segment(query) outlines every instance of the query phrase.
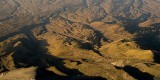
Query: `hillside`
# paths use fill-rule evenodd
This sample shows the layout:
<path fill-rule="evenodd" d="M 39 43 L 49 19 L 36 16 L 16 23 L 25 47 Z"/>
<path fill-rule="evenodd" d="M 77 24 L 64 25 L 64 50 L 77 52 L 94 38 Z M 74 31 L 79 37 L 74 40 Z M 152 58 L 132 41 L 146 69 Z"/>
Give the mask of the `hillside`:
<path fill-rule="evenodd" d="M 21 79 L 29 80 L 33 79 L 38 80 L 54 80 L 52 79 L 61 80 L 65 79 L 70 80 L 107 80 L 142 80 L 146 79 L 151 80 L 156 80 L 160 78 L 160 46 L 160 7 L 159 9 L 160 1 L 158 0 L 0 0 L 0 68 L 0 80 L 23 80 Z M 24 75 L 21 78 L 20 74 Z"/>

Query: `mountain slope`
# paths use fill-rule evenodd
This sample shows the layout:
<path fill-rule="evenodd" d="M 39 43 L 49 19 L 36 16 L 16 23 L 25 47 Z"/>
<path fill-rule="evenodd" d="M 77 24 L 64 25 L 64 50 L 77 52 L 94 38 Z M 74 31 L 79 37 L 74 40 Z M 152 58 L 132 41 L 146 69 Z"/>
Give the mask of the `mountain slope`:
<path fill-rule="evenodd" d="M 95 80 L 99 79 L 120 80 L 133 80 L 137 79 L 142 80 L 147 78 L 150 80 L 160 77 L 159 69 L 160 57 L 160 36 L 160 28 L 159 30 L 160 22 L 160 12 L 159 8 L 160 2 L 159 0 L 0 0 L 0 68 L 0 73 L 2 73 L 1 79 L 10 79 L 11 73 L 15 70 L 24 73 L 20 68 L 27 68 L 23 70 L 28 70 L 32 66 L 37 67 L 37 69 L 32 70 L 32 78 L 34 75 L 36 80 L 45 78 L 52 79 L 62 79 L 62 80 L 66 78 L 70 80 L 77 79 L 91 79 Z M 27 79 L 29 79 L 30 74 L 29 76 L 23 76 Z M 43 73 L 47 74 L 49 75 L 43 75 Z M 6 73 L 6 75 L 2 74 Z"/>

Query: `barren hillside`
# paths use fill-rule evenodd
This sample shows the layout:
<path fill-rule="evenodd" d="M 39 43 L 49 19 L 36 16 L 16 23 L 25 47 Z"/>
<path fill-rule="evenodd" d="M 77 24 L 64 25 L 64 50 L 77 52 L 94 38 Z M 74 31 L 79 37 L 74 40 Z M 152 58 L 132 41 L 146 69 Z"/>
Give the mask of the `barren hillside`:
<path fill-rule="evenodd" d="M 160 79 L 160 11 L 160 0 L 0 0 L 0 80 L 29 80 L 33 79 L 38 80 L 54 80 L 52 79 L 61 80 L 120 80 L 156 80 Z"/>

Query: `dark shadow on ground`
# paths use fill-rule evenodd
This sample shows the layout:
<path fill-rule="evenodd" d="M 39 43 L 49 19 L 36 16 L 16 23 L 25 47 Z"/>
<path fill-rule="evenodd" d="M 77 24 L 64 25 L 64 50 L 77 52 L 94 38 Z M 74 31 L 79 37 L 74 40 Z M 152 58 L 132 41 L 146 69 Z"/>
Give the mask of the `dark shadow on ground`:
<path fill-rule="evenodd" d="M 160 63 L 160 53 L 156 51 L 153 51 L 154 55 L 154 62 L 159 63 Z"/>
<path fill-rule="evenodd" d="M 134 34 L 132 33 L 136 33 L 134 32 L 140 28 L 139 25 L 141 23 L 147 21 L 148 18 L 152 16 L 151 15 L 150 13 L 145 13 L 147 14 L 142 14 L 142 15 L 134 19 L 130 18 L 129 18 L 118 16 L 113 17 L 115 18 L 119 21 L 122 22 L 123 25 L 126 31 L 129 31 L 127 32 Z"/>
<path fill-rule="evenodd" d="M 131 76 L 138 80 L 154 80 L 154 76 L 148 73 L 140 71 L 139 69 L 128 65 L 123 67 L 114 66 L 118 69 L 119 69 L 123 70 L 129 74 Z"/>
<path fill-rule="evenodd" d="M 154 54 L 154 62 L 159 63 L 160 63 L 160 23 L 156 23 L 151 25 L 149 26 L 151 27 L 140 28 L 140 29 L 136 31 L 136 38 L 134 39 L 136 43 L 140 46 L 141 49 L 148 50 L 152 50 L 152 51 Z"/>
<path fill-rule="evenodd" d="M 72 76 L 74 75 L 70 76 L 72 75 L 66 76 L 62 76 L 58 75 L 53 72 L 49 71 L 44 68 L 38 68 L 36 72 L 37 76 L 36 74 L 36 80 L 107 80 L 105 78 L 97 77 L 92 77 L 80 75 L 76 75 Z"/>
<path fill-rule="evenodd" d="M 146 50 L 152 50 L 152 51 L 154 54 L 154 60 L 156 63 L 160 63 L 160 59 L 159 61 L 160 57 L 160 52 L 159 54 L 160 50 L 160 38 L 159 37 L 160 33 L 158 32 L 149 32 L 151 33 L 137 34 L 137 37 L 134 39 L 136 43 L 140 46 L 141 49 Z"/>
<path fill-rule="evenodd" d="M 101 41 L 102 38 L 105 42 L 108 42 L 108 40 L 100 31 L 95 29 L 92 27 L 88 25 L 83 25 L 87 28 L 92 30 L 97 34 L 95 36 L 97 37 L 94 41 L 93 43 L 99 47 L 101 47 L 102 46 Z"/>
<path fill-rule="evenodd" d="M 98 54 L 99 56 L 103 56 L 100 52 L 99 50 L 94 49 L 94 45 L 89 42 L 84 42 L 80 44 L 80 48 L 88 50 L 91 50 Z"/>
<path fill-rule="evenodd" d="M 76 69 L 71 69 L 66 67 L 65 64 L 64 60 L 66 59 L 59 58 L 52 55 L 47 54 L 45 53 L 41 53 L 41 58 L 40 58 L 41 60 L 40 61 L 41 63 L 38 69 L 37 68 L 37 72 L 36 79 L 39 80 L 46 80 L 46 78 L 48 78 L 47 80 L 54 80 L 52 79 L 61 80 L 106 80 L 105 78 L 94 76 L 87 76 L 78 70 Z M 56 74 L 53 72 L 48 71 L 45 69 L 52 66 L 56 67 L 55 68 L 61 72 L 62 72 L 68 76 L 63 76 Z M 41 75 L 43 76 L 41 79 Z"/>
<path fill-rule="evenodd" d="M 15 48 L 15 52 L 14 50 L 13 57 L 14 63 L 16 67 L 17 68 L 21 68 L 34 66 L 38 66 L 37 72 L 36 75 L 36 80 L 107 80 L 101 77 L 87 76 L 79 71 L 80 70 L 75 69 L 71 69 L 66 67 L 65 64 L 64 59 L 56 57 L 46 52 L 48 51 L 39 47 L 42 45 L 42 41 L 43 43 L 43 45 L 48 45 L 46 41 L 45 40 L 41 41 L 37 40 L 31 32 L 30 34 L 26 36 L 29 38 L 20 39 L 21 43 L 21 44 L 16 47 Z M 53 73 L 55 72 L 47 71 L 46 68 L 50 68 L 48 67 L 54 67 L 59 71 L 67 75 L 68 76 L 63 76 Z"/>
<path fill-rule="evenodd" d="M 126 66 L 122 69 L 125 71 L 136 79 L 139 80 L 155 80 L 153 78 L 154 76 L 148 73 L 142 72 L 137 68 L 130 66 Z"/>

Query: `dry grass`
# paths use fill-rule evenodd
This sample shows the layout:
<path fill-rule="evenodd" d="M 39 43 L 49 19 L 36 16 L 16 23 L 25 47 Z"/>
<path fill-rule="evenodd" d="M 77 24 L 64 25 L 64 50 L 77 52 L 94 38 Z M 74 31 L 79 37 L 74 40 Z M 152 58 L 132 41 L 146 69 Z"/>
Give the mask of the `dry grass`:
<path fill-rule="evenodd" d="M 123 54 L 127 56 L 128 56 L 128 57 L 137 59 L 142 60 L 150 61 L 154 61 L 154 53 L 150 50 L 129 50 L 125 53 Z"/>
<path fill-rule="evenodd" d="M 2 73 L 0 77 L 0 80 L 35 80 L 35 78 L 36 72 L 35 74 L 36 68 L 35 67 L 31 67 L 29 68 L 24 68 L 11 71 L 10 72 Z"/>

